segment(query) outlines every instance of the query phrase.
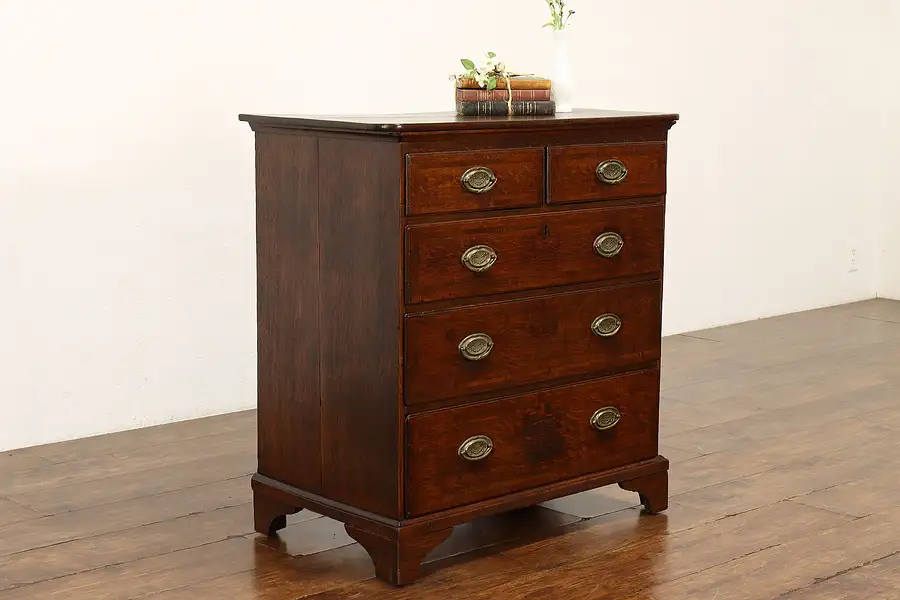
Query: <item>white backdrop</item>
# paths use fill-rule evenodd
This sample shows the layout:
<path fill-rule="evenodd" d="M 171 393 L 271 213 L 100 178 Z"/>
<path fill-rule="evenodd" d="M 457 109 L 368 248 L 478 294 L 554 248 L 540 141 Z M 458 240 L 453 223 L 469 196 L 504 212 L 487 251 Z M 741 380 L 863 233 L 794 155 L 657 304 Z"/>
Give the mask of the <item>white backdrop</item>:
<path fill-rule="evenodd" d="M 255 318 L 253 138 L 238 112 L 318 113 L 452 110 L 449 74 L 459 69 L 458 59 L 495 51 L 517 70 L 547 73 L 549 43 L 544 0 L 419 0 L 316 2 L 309 0 L 159 0 L 155 2 L 6 0 L 0 4 L 0 55 L 2 59 L 0 174 L 0 450 L 248 408 L 255 405 Z M 893 81 L 900 29 L 889 0 L 868 0 L 852 5 L 836 0 L 638 0 L 569 0 L 577 11 L 571 31 L 578 106 L 680 112 L 671 136 L 664 328 L 668 334 L 872 297 L 880 290 L 900 297 L 900 244 L 886 223 L 900 223 L 895 194 L 898 122 Z"/>
<path fill-rule="evenodd" d="M 883 88 L 881 102 L 886 113 L 878 127 L 882 128 L 882 137 L 887 140 L 886 147 L 879 147 L 878 152 L 883 154 L 883 163 L 887 165 L 880 180 L 882 186 L 880 196 L 882 204 L 879 212 L 880 230 L 879 234 L 881 253 L 879 260 L 879 278 L 877 290 L 879 296 L 900 300 L 900 78 L 896 74 L 900 43 L 896 40 L 900 31 L 900 2 L 891 2 L 886 19 L 889 29 L 889 34 L 894 36 L 888 43 L 892 45 L 882 57 L 883 63 L 890 63 L 877 70 L 869 71 L 870 76 L 879 79 Z"/>

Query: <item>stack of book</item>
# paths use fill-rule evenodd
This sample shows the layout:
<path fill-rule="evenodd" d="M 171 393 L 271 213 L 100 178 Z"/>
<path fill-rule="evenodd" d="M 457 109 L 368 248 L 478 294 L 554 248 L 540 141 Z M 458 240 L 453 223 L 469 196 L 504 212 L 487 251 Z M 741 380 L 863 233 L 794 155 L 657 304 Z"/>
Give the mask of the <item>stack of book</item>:
<path fill-rule="evenodd" d="M 557 109 L 551 94 L 551 79 L 529 76 L 515 76 L 509 78 L 509 88 L 506 79 L 498 80 L 496 89 L 490 91 L 480 87 L 475 79 L 457 78 L 456 94 L 456 111 L 459 116 L 471 116 L 542 115 L 554 115 Z M 510 104 L 510 92 L 511 87 L 512 101 Z"/>

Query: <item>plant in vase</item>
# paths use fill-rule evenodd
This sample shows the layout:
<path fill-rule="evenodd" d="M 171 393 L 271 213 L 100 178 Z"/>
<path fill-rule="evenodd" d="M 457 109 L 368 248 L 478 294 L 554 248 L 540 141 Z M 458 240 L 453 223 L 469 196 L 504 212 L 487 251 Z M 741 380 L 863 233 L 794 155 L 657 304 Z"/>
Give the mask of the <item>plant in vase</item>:
<path fill-rule="evenodd" d="M 568 37 L 567 28 L 571 17 L 575 14 L 574 10 L 566 9 L 565 0 L 545 0 L 551 12 L 551 19 L 542 27 L 550 27 L 553 31 L 553 64 L 551 76 L 553 83 L 553 98 L 556 103 L 556 112 L 572 112 L 573 80 L 569 63 L 568 50 Z"/>

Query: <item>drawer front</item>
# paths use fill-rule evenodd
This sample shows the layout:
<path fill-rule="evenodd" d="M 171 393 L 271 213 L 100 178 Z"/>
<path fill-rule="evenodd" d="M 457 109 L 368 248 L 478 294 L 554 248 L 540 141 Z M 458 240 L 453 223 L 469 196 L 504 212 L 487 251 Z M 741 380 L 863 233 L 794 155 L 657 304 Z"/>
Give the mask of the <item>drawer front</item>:
<path fill-rule="evenodd" d="M 408 467 L 407 516 L 417 516 L 619 466 L 657 456 L 659 371 L 647 371 L 473 405 L 413 416 L 407 420 Z"/>
<path fill-rule="evenodd" d="M 642 365 L 659 359 L 661 342 L 661 283 L 654 282 L 482 305 L 407 317 L 404 388 L 406 404 L 412 405 L 501 390 L 506 387 L 530 384 L 571 376 L 588 375 L 625 367 Z"/>
<path fill-rule="evenodd" d="M 544 182 L 544 152 L 542 148 L 415 154 L 407 154 L 407 215 L 413 215 L 539 206 L 543 202 Z"/>
<path fill-rule="evenodd" d="M 566 203 L 660 195 L 666 192 L 666 144 L 662 142 L 592 145 L 560 147 L 552 147 L 549 151 L 549 203 Z"/>
<path fill-rule="evenodd" d="M 662 268 L 663 248 L 664 208 L 661 204 L 620 208 L 603 208 L 537 215 L 492 218 L 449 223 L 414 225 L 407 228 L 407 303 L 414 303 L 492 294 L 647 274 L 659 274 Z"/>

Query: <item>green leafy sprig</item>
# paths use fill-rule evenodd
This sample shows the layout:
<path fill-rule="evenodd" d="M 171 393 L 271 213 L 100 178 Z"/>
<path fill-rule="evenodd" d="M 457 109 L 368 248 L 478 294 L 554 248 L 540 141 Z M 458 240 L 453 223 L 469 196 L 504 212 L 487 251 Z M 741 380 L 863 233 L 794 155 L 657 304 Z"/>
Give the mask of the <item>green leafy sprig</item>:
<path fill-rule="evenodd" d="M 545 0 L 551 12 L 551 20 L 542 26 L 545 27 L 550 27 L 555 30 L 561 30 L 566 27 L 571 16 L 575 14 L 574 10 L 565 11 L 565 0 Z"/>
<path fill-rule="evenodd" d="M 485 57 L 483 66 L 477 67 L 472 60 L 465 58 L 461 59 L 461 63 L 466 71 L 458 77 L 474 79 L 480 86 L 489 90 L 496 89 L 499 80 L 508 77 L 506 66 L 503 62 L 497 59 L 497 55 L 493 52 L 488 52 Z"/>

